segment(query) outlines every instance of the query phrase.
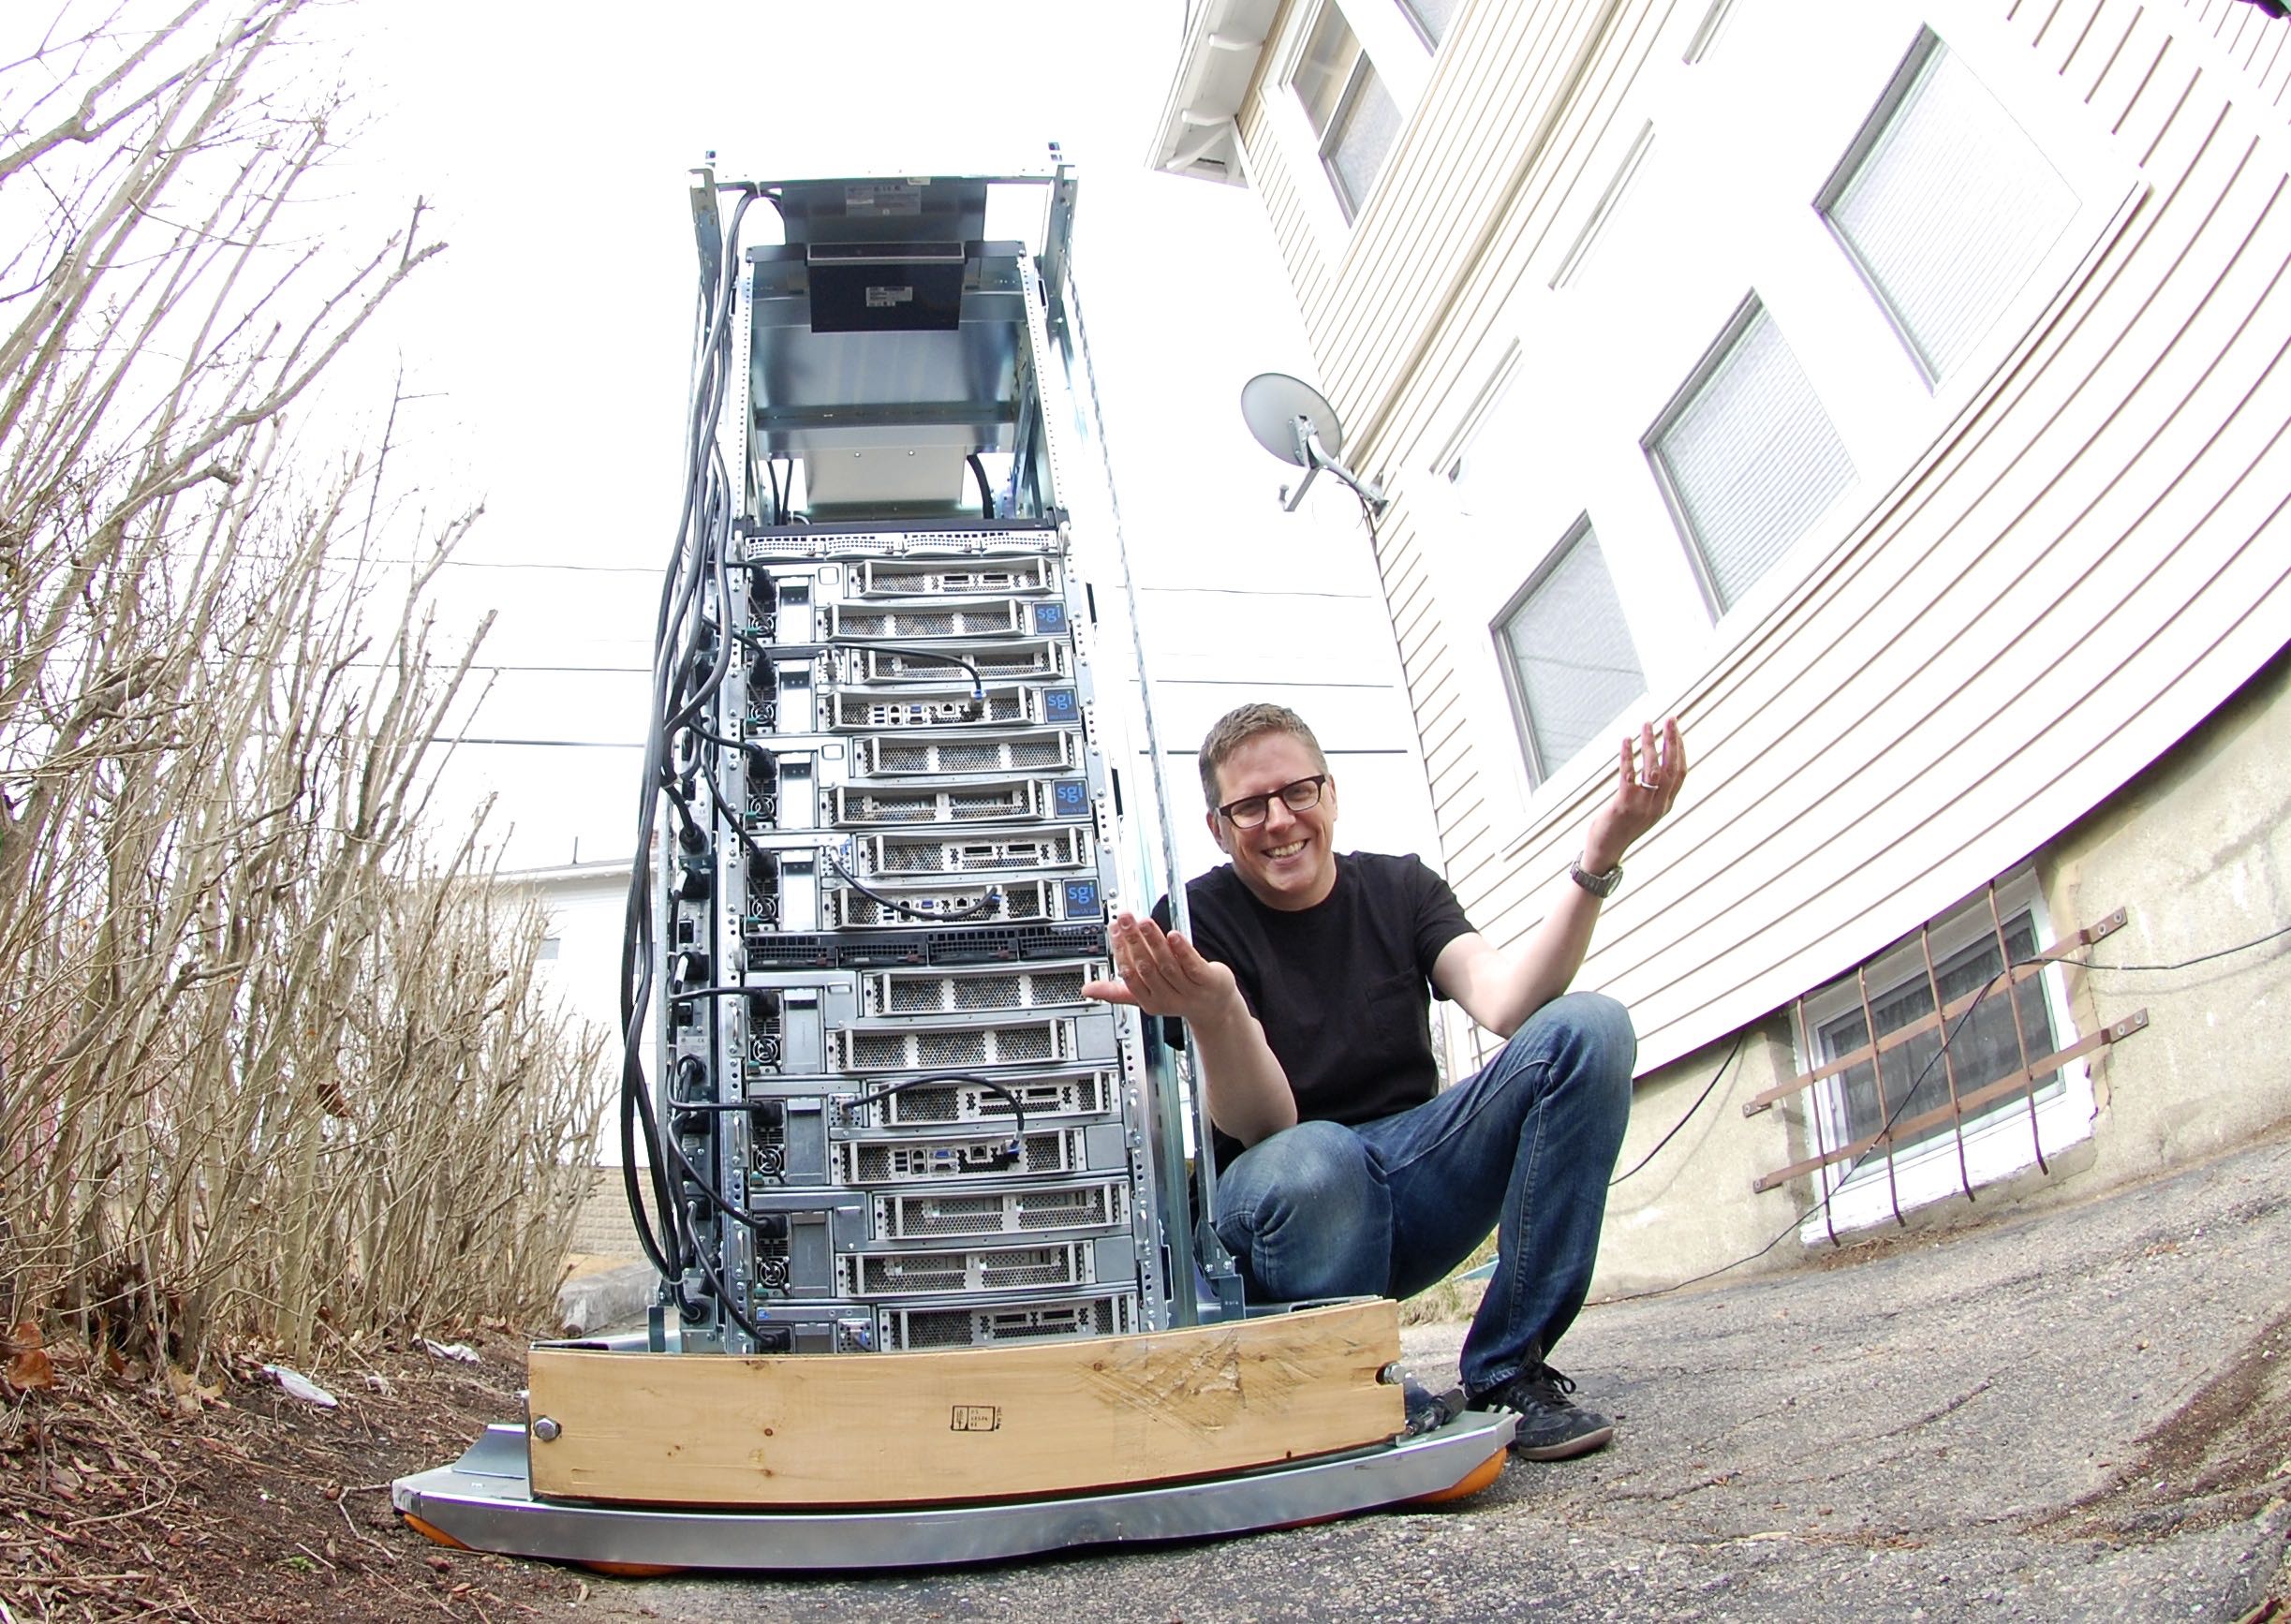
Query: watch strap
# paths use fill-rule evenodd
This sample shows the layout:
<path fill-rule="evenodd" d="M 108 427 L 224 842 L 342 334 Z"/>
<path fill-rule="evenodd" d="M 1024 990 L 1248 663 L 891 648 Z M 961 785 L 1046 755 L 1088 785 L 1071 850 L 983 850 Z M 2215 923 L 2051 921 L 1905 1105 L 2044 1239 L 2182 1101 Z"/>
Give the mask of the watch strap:
<path fill-rule="evenodd" d="M 1619 863 L 1604 873 L 1594 873 L 1585 868 L 1578 860 L 1571 860 L 1569 874 L 1574 882 L 1590 894 L 1604 899 L 1613 894 L 1619 885 L 1623 877 L 1623 867 Z"/>

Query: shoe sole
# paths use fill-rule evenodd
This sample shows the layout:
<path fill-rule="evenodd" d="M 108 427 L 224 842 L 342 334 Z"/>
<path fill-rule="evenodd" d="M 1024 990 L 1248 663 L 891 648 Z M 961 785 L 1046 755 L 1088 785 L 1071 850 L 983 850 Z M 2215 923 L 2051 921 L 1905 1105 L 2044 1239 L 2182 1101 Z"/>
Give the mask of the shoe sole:
<path fill-rule="evenodd" d="M 1607 1425 L 1555 1444 L 1531 1447 L 1515 1442 L 1511 1446 L 1513 1454 L 1524 1459 L 1545 1462 L 1571 1459 L 1595 1452 L 1606 1446 L 1614 1437 L 1615 1427 Z"/>

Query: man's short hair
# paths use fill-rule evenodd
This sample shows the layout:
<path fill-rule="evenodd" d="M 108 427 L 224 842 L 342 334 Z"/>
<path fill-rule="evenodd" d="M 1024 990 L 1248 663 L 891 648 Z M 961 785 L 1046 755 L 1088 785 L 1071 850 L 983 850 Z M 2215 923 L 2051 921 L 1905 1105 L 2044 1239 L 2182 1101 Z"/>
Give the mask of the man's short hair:
<path fill-rule="evenodd" d="M 1250 739 L 1270 732 L 1285 732 L 1301 740 L 1311 752 L 1318 771 L 1327 772 L 1326 759 L 1308 725 L 1293 711 L 1277 704 L 1254 702 L 1238 706 L 1219 719 L 1206 736 L 1199 753 L 1199 769 L 1207 806 L 1214 811 L 1219 804 L 1219 771 L 1223 761 Z"/>

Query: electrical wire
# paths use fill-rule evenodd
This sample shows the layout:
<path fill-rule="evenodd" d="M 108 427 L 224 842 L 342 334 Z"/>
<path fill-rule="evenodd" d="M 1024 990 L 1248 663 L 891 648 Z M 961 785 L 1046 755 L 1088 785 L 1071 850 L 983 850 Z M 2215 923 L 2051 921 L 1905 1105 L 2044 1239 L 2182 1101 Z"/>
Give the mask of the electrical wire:
<path fill-rule="evenodd" d="M 1688 1122 L 1709 1098 L 1738 1055 L 1746 1034 L 1746 1030 L 1737 1034 L 1726 1056 L 1701 1094 L 1676 1125 L 1630 1170 L 1609 1181 L 1608 1188 L 1612 1188 L 1645 1168 L 1686 1126 Z"/>
<path fill-rule="evenodd" d="M 672 781 L 667 772 L 675 731 L 719 686 L 730 658 L 730 641 L 716 638 L 716 660 L 694 695 L 689 681 L 706 638 L 700 608 L 712 572 L 722 602 L 729 599 L 724 564 L 732 529 L 729 481 L 715 439 L 731 375 L 731 316 L 735 303 L 740 226 L 759 189 L 746 185 L 725 228 L 716 276 L 703 278 L 696 318 L 698 360 L 687 411 L 684 485 L 678 521 L 656 614 L 652 714 L 640 779 L 635 852 L 626 908 L 620 1004 L 623 1043 L 619 1122 L 626 1197 L 642 1251 L 665 1280 L 679 1281 L 688 1266 L 698 1265 L 729 1312 L 754 1335 L 754 1324 L 724 1292 L 720 1277 L 694 1242 L 670 1183 L 667 1155 L 682 1156 L 666 1143 L 650 1097 L 643 1058 L 654 990 L 655 933 L 648 862 L 658 803 Z M 635 1144 L 642 1136 L 659 1230 L 641 1199 Z"/>
<path fill-rule="evenodd" d="M 863 639 L 838 638 L 818 642 L 767 643 L 748 631 L 734 630 L 733 637 L 766 657 L 816 657 L 819 653 L 837 648 L 894 654 L 908 659 L 958 667 L 969 676 L 972 686 L 972 702 L 983 706 L 984 700 L 983 680 L 978 665 L 969 658 L 943 652 Z"/>
<path fill-rule="evenodd" d="M 942 1074 L 904 1080 L 864 1092 L 837 1105 L 848 1121 L 850 1112 L 891 1099 L 910 1089 L 926 1085 L 973 1085 L 998 1095 L 1010 1105 L 1013 1118 L 1013 1129 L 1009 1149 L 1014 1155 L 1020 1152 L 1026 1133 L 1026 1116 L 1023 1103 L 1017 1094 L 1003 1085 L 983 1077 L 953 1074 Z"/>
<path fill-rule="evenodd" d="M 849 887 L 882 908 L 905 918 L 933 923 L 965 923 L 995 917 L 1005 905 L 1005 894 L 998 885 L 992 885 L 979 902 L 959 909 L 941 910 L 917 908 L 882 894 L 858 880 L 826 847 L 817 849 L 820 857 Z"/>
<path fill-rule="evenodd" d="M 979 455 L 973 451 L 966 459 L 974 477 L 980 498 L 981 519 L 990 525 L 995 520 L 994 502 L 988 477 Z"/>
<path fill-rule="evenodd" d="M 2233 955 L 2291 935 L 2291 923 L 2254 938 L 2236 945 L 2169 964 L 2097 964 L 2070 959 L 2065 961 L 2089 971 L 2140 972 L 2179 970 Z"/>

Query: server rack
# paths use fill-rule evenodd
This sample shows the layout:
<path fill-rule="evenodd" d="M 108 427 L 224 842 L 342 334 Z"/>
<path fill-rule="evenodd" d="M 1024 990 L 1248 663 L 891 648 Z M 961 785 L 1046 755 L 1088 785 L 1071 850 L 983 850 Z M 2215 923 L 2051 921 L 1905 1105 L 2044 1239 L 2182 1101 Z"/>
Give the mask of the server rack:
<path fill-rule="evenodd" d="M 641 814 L 655 858 L 631 908 L 623 1136 L 647 1248 L 663 1275 L 654 1346 L 737 1352 L 868 1354 L 1132 1334 L 1237 1308 L 1228 1271 L 1200 1272 L 1184 1190 L 1187 1100 L 1158 1038 L 1131 1011 L 1085 998 L 1083 985 L 1106 975 L 1110 908 L 1146 907 L 1169 887 L 1156 774 L 1137 772 L 1128 719 L 1140 712 L 1132 624 L 1101 625 L 1096 568 L 1119 566 L 1092 477 L 1066 478 L 1092 424 L 1065 260 L 1074 182 L 1061 167 L 1036 176 L 734 184 L 701 172 L 691 194 L 703 280 L 685 516 L 661 603 L 654 731 Z M 987 239 L 986 199 L 1006 186 L 1037 187 L 1043 205 L 1038 241 Z"/>

